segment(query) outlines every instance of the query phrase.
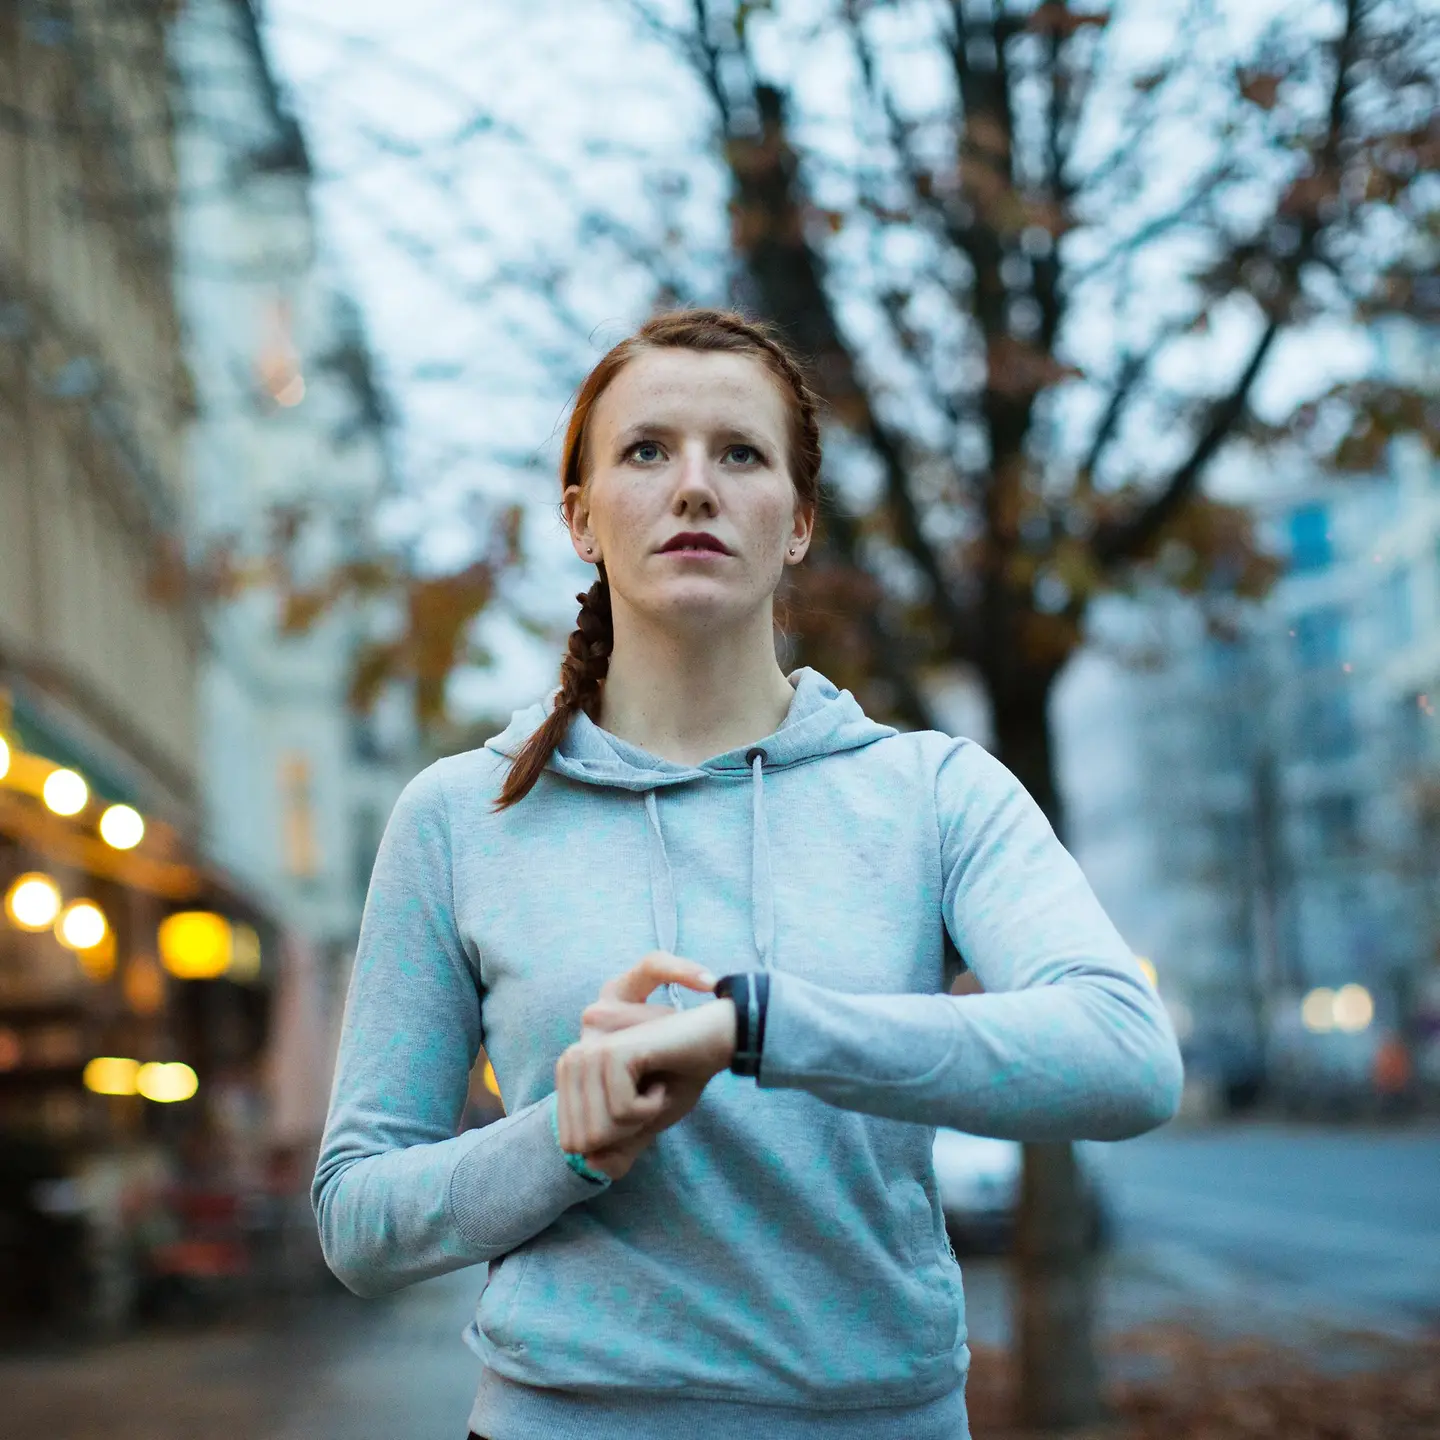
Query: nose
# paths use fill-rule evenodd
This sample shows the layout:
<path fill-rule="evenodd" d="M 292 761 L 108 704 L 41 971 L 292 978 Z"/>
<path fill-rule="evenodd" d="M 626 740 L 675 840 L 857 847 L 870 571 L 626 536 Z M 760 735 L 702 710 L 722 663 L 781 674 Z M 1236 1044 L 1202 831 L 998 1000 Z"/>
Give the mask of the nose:
<path fill-rule="evenodd" d="M 714 514 L 718 508 L 718 497 L 713 481 L 708 453 L 703 443 L 688 444 L 683 448 L 674 498 L 677 513 L 695 513 Z"/>

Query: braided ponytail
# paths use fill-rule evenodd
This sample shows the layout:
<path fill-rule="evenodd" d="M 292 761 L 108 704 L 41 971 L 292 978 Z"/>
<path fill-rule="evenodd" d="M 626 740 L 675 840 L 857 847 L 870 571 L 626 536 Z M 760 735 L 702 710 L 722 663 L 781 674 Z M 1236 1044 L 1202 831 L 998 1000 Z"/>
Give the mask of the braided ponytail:
<path fill-rule="evenodd" d="M 560 668 L 560 688 L 551 713 L 529 738 L 514 759 L 495 808 L 504 809 L 523 798 L 536 783 L 550 757 L 564 737 L 575 715 L 582 711 L 598 723 L 600 711 L 600 697 L 613 646 L 613 624 L 608 583 L 602 571 L 589 590 L 575 596 L 581 607 Z"/>
<path fill-rule="evenodd" d="M 585 430 L 593 406 L 614 378 L 634 356 L 645 350 L 667 348 L 748 354 L 764 364 L 785 391 L 790 422 L 787 464 L 799 501 L 812 507 L 818 502 L 821 455 L 817 399 L 795 357 L 770 329 L 729 311 L 700 309 L 662 313 L 653 317 L 635 335 L 613 347 L 592 370 L 579 389 L 567 429 L 561 463 L 562 492 L 585 484 Z M 599 723 L 602 694 L 614 640 L 610 590 L 602 565 L 589 591 L 577 596 L 581 607 L 560 668 L 560 688 L 551 712 L 515 755 L 495 807 L 502 810 L 524 798 L 534 787 L 578 712 Z"/>

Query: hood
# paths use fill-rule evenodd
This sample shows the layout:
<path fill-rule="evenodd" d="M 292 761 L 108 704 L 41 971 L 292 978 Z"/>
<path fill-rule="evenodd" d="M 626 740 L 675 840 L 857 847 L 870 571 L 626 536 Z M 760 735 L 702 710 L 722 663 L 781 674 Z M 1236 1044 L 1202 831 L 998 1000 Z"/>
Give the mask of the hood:
<path fill-rule="evenodd" d="M 896 734 L 895 728 L 869 720 L 849 690 L 839 690 L 821 673 L 803 666 L 788 677 L 796 693 L 780 729 L 748 746 L 725 752 L 694 766 L 663 759 L 606 732 L 582 713 L 576 716 L 566 736 L 549 761 L 546 768 L 580 782 L 641 792 L 707 777 L 743 779 L 751 773 L 753 751 L 760 749 L 765 770 L 786 768 L 861 747 Z M 515 712 L 507 729 L 486 742 L 486 748 L 512 758 L 552 710 L 555 691 L 543 701 Z"/>
<path fill-rule="evenodd" d="M 679 922 L 674 882 L 655 794 L 660 788 L 707 779 L 751 782 L 752 865 L 751 876 L 752 933 L 759 966 L 768 970 L 774 966 L 776 945 L 774 888 L 765 805 L 764 773 L 791 768 L 894 736 L 898 731 L 868 719 L 850 692 L 841 691 L 817 671 L 803 666 L 788 677 L 796 692 L 783 722 L 775 733 L 692 766 L 666 760 L 610 735 L 581 712 L 546 767 L 579 783 L 641 793 L 646 814 L 651 909 L 657 948 L 674 954 Z M 488 749 L 512 758 L 553 708 L 554 691 L 543 701 L 515 714 L 508 729 L 485 743 Z M 683 1010 L 695 997 L 673 983 L 667 987 L 672 1004 Z"/>

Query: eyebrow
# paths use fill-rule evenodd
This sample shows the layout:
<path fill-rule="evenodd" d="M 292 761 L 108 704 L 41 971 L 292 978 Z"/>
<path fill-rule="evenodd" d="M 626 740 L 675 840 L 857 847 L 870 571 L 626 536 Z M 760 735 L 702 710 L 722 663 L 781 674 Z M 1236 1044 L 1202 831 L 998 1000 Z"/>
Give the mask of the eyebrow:
<path fill-rule="evenodd" d="M 642 438 L 656 437 L 668 440 L 681 433 L 677 427 L 662 421 L 640 421 L 626 427 L 616 439 L 617 446 L 624 448 Z M 717 431 L 718 438 L 728 443 L 742 443 L 758 448 L 770 449 L 774 443 L 765 438 L 761 430 L 746 431 L 731 425 Z"/>

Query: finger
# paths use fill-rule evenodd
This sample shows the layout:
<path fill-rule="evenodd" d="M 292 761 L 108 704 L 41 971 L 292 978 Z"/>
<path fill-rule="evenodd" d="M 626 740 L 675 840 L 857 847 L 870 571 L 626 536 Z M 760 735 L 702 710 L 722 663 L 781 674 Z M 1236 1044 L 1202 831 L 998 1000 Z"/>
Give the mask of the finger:
<path fill-rule="evenodd" d="M 575 1081 L 573 1058 L 567 1050 L 557 1061 L 556 1074 L 557 1127 L 561 1149 L 570 1153 L 576 1153 L 579 1139 L 581 1113 L 578 1103 L 579 1097 Z"/>
<path fill-rule="evenodd" d="M 609 1086 L 606 1079 L 607 1053 L 601 1046 L 589 1047 L 585 1056 L 584 1095 L 587 1131 L 584 1143 L 584 1153 L 611 1146 L 635 1135 L 645 1122 L 631 1116 L 627 1097 L 617 1091 L 617 1103 L 612 1104 Z"/>
<path fill-rule="evenodd" d="M 582 1069 L 581 1096 L 584 1119 L 581 1151 L 587 1154 L 615 1143 L 619 1136 L 613 1128 L 600 1067 L 600 1056 L 592 1050 L 585 1055 Z"/>
<path fill-rule="evenodd" d="M 601 1078 L 610 1115 L 616 1123 L 641 1127 L 653 1120 L 665 1106 L 665 1091 L 663 1082 L 642 1091 L 625 1055 L 616 1047 L 606 1046 L 602 1055 Z"/>
<path fill-rule="evenodd" d="M 583 1031 L 608 1034 L 653 1021 L 673 1013 L 673 1009 L 647 1004 L 608 999 L 602 999 L 591 1003 L 581 1014 Z"/>
<path fill-rule="evenodd" d="M 676 983 L 698 990 L 712 990 L 717 980 L 708 970 L 697 962 L 662 951 L 653 951 L 644 956 L 634 967 L 601 986 L 600 998 L 642 1003 L 661 984 Z"/>

